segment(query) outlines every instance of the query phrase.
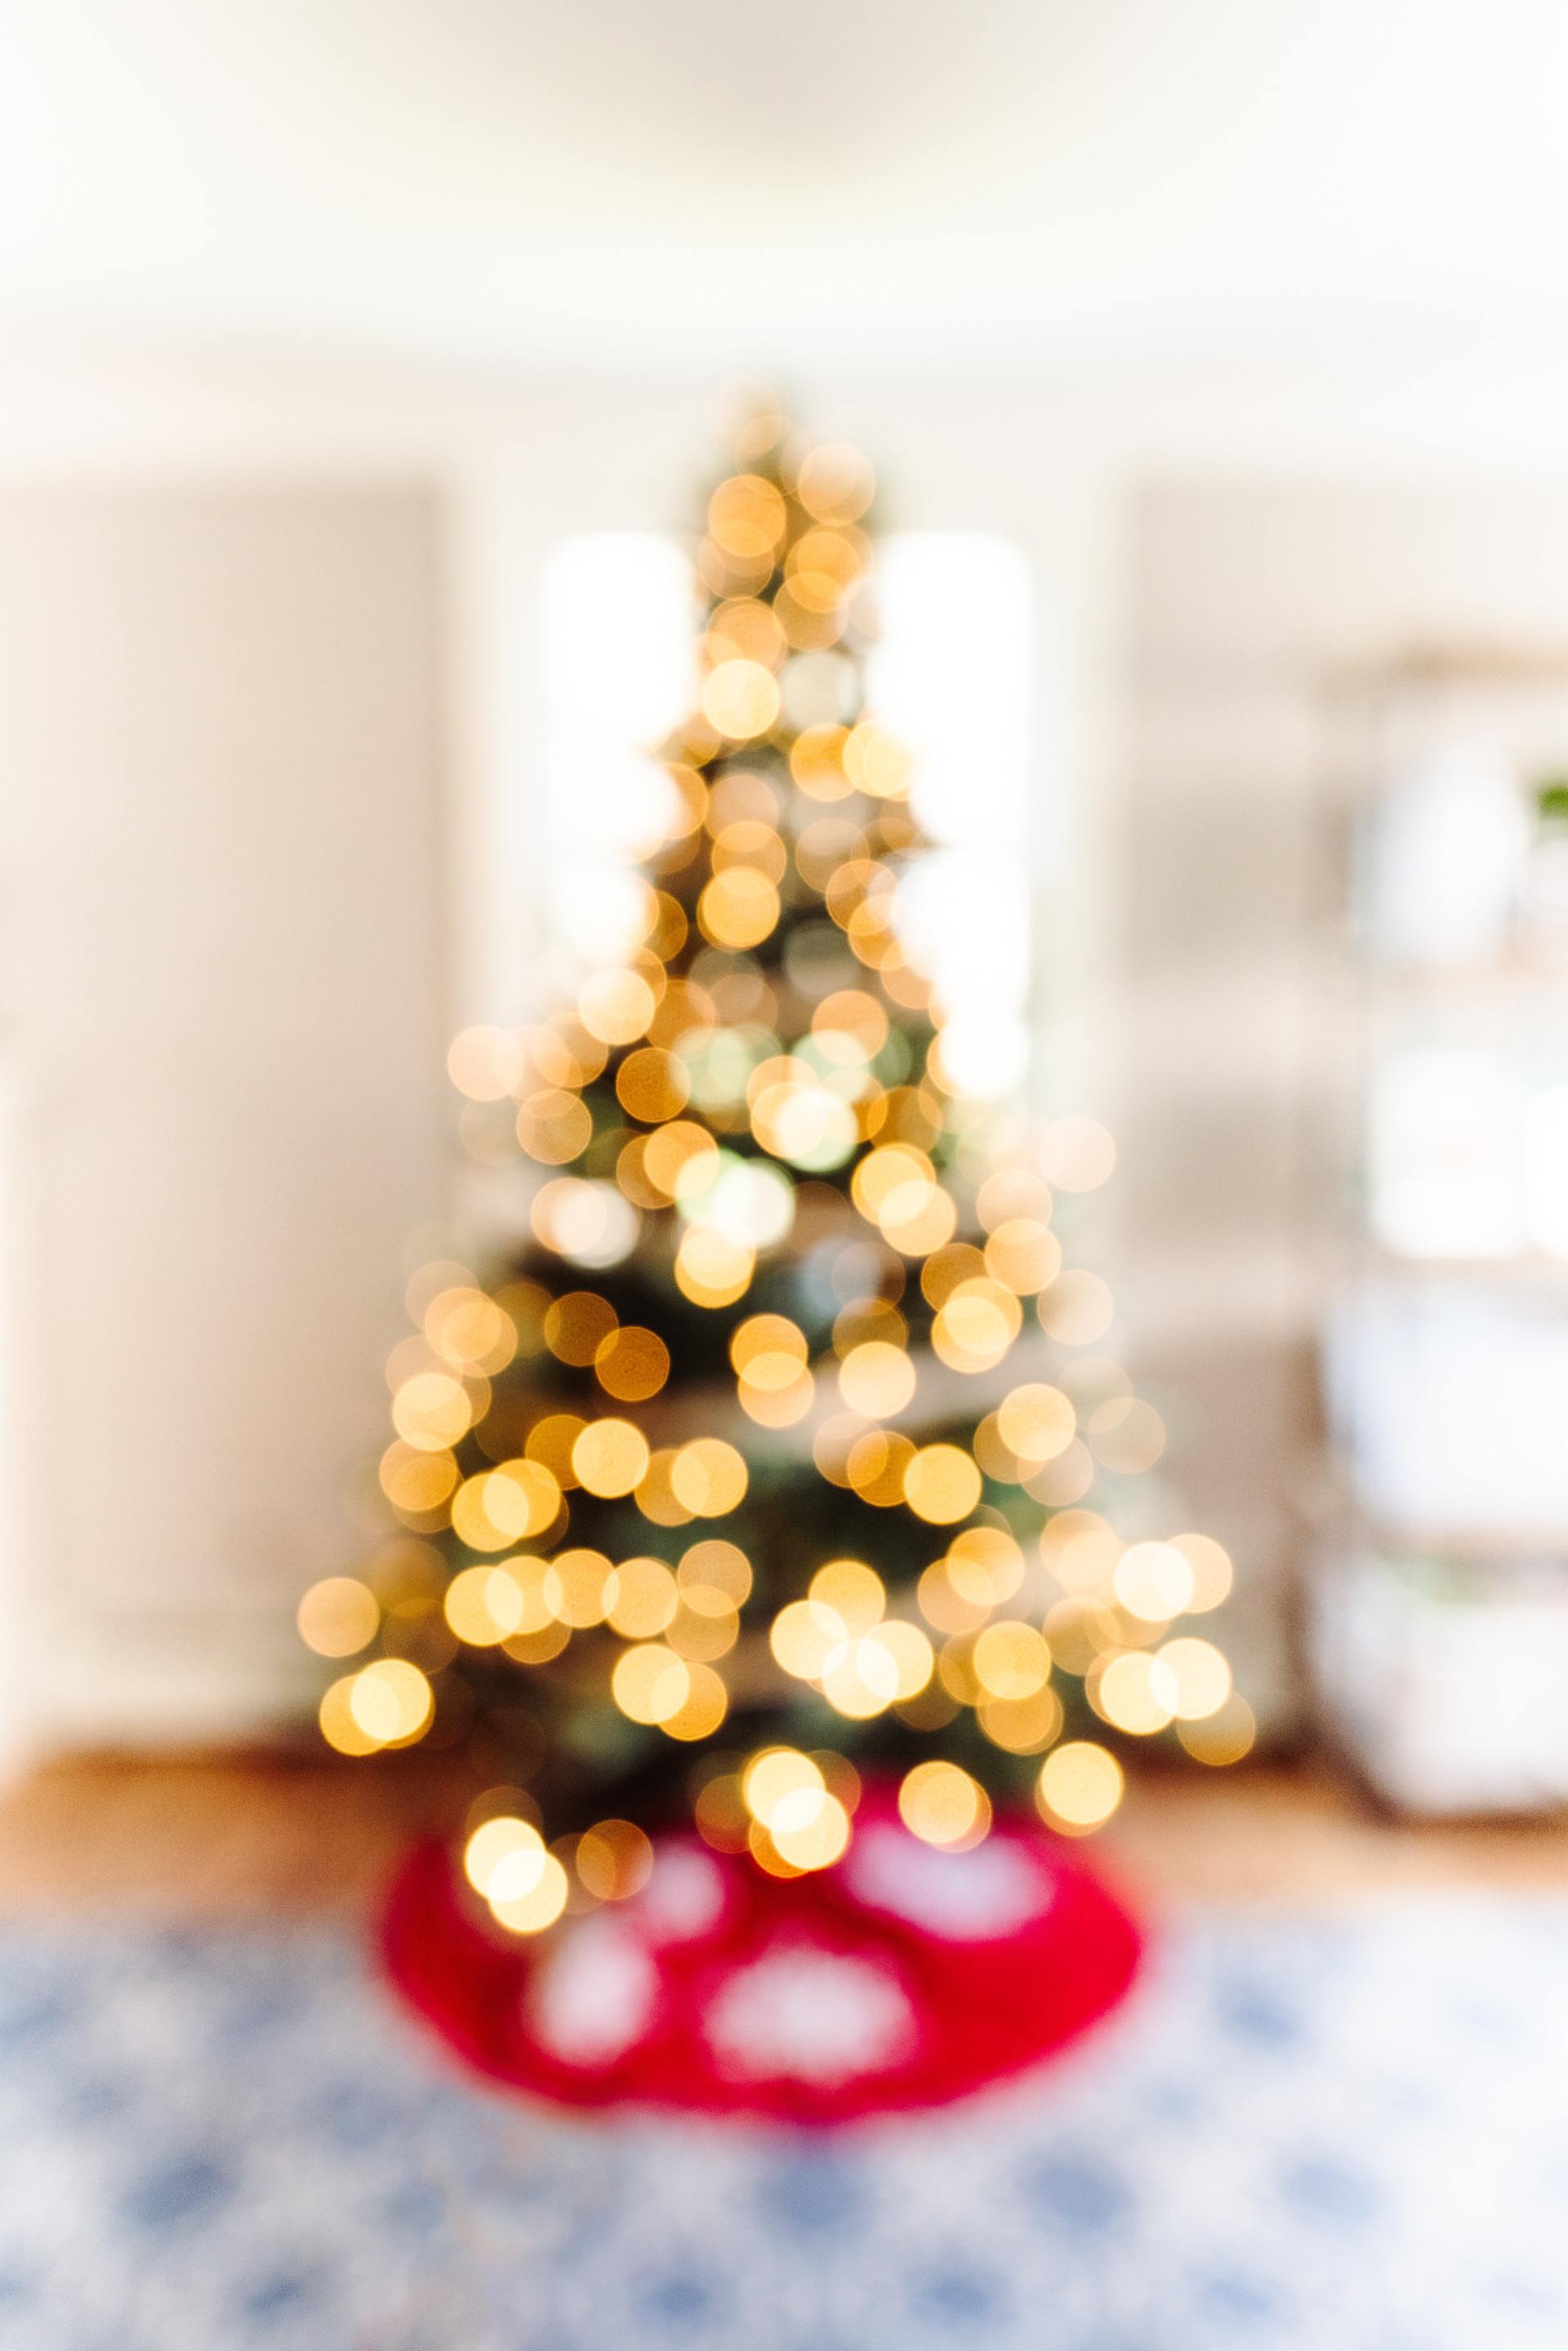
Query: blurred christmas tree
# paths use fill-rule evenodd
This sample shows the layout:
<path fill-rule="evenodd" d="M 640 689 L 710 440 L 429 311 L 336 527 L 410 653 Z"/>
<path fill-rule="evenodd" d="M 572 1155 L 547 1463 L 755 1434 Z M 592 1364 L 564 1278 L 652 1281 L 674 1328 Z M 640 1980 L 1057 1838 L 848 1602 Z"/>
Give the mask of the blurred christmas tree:
<path fill-rule="evenodd" d="M 1057 1826 L 1092 1828 L 1115 1808 L 1122 1774 L 1100 1731 L 1177 1735 L 1208 1761 L 1242 1751 L 1249 1722 L 1219 1651 L 1171 1624 L 1225 1597 L 1229 1562 L 1200 1535 L 1124 1544 L 1098 1508 L 1098 1480 L 1145 1467 L 1158 1450 L 1158 1422 L 1115 1364 L 1085 1353 L 1111 1321 L 1104 1284 L 1062 1265 L 1052 1190 L 1092 1184 L 1109 1165 L 1109 1138 L 1082 1120 L 1034 1131 L 966 1095 L 944 1059 L 940 1008 L 900 939 L 898 879 L 922 848 L 905 752 L 863 709 L 862 660 L 874 631 L 870 467 L 852 449 L 806 444 L 780 414 L 760 412 L 740 430 L 734 469 L 713 491 L 695 564 L 706 600 L 699 708 L 664 753 L 669 796 L 643 869 L 640 944 L 584 980 L 574 1005 L 525 1034 L 469 1031 L 453 1050 L 457 1085 L 505 1112 L 537 1176 L 528 1247 L 486 1287 L 463 1267 L 434 1268 L 410 1293 L 419 1330 L 394 1358 L 394 1427 L 380 1485 L 407 1533 L 368 1576 L 316 1586 L 300 1612 L 306 1637 L 329 1655 L 382 1652 L 333 1683 L 320 1718 L 332 1744 L 360 1754 L 438 1734 L 465 1740 L 482 1778 L 512 1792 L 472 1848 L 469 1871 L 509 1926 L 549 1925 L 577 1879 L 603 1894 L 634 1864 L 643 1824 L 693 1811 L 702 1835 L 781 1875 L 831 1865 L 850 1840 L 860 1771 L 897 1774 L 906 1824 L 938 1846 L 983 1836 L 993 1794 L 1030 1793 Z"/>

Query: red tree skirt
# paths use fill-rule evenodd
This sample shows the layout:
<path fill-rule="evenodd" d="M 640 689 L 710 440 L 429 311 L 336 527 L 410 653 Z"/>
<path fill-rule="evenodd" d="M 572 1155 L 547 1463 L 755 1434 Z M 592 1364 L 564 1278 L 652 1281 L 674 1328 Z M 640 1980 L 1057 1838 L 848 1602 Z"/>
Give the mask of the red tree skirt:
<path fill-rule="evenodd" d="M 967 1853 L 942 1854 L 907 1834 L 886 1792 L 872 1791 L 860 1810 L 852 1851 L 832 1869 L 783 1881 L 683 1834 L 660 1838 L 649 1883 L 634 1898 L 562 1923 L 537 1941 L 505 1935 L 469 1893 L 443 1845 L 416 1848 L 394 1882 L 381 1926 L 385 1967 L 402 1995 L 471 2066 L 494 2079 L 574 2108 L 634 2105 L 825 2125 L 947 2103 L 1042 2062 L 1115 2005 L 1131 1986 L 1142 1944 L 1136 1926 L 1072 1848 L 1026 1820 L 998 1819 L 988 1839 Z"/>

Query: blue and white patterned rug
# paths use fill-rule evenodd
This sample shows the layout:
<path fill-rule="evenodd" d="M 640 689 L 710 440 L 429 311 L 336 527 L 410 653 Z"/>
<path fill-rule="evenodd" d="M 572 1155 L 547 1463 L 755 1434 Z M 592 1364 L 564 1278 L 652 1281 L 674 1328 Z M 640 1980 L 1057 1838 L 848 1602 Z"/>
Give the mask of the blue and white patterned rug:
<path fill-rule="evenodd" d="M 948 2115 L 827 2140 L 657 2122 L 567 2125 L 468 2087 L 387 2001 L 349 1938 L 326 1929 L 171 1933 L 8 1927 L 0 1937 L 0 2345 L 40 2351 L 912 2351 L 966 2345 L 1011 2351 L 1562 2351 L 1568 2327 L 1568 1905 L 1420 1896 L 1308 1919 L 1214 1915 L 1170 1930 L 1134 2001 L 1070 2061 L 1030 2083 Z"/>

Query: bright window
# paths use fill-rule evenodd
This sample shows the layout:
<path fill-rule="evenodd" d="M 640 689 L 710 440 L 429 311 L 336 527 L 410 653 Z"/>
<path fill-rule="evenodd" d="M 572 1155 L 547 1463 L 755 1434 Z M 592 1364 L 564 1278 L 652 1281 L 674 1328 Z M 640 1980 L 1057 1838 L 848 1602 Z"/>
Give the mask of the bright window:
<path fill-rule="evenodd" d="M 1019 549 L 994 535 L 912 531 L 883 541 L 877 564 L 883 634 L 868 665 L 868 709 L 915 753 L 915 808 L 935 845 L 900 893 L 905 931 L 946 1010 L 945 1059 L 973 1092 L 1005 1095 L 1023 1081 L 1028 1055 L 1032 625 L 1030 567 Z M 680 721 L 694 699 L 695 607 L 687 559 L 676 541 L 650 533 L 580 537 L 563 543 L 549 562 L 543 585 L 544 816 L 552 956 L 595 960 L 616 953 L 636 904 L 625 862 L 636 856 L 662 785 L 648 752 Z"/>

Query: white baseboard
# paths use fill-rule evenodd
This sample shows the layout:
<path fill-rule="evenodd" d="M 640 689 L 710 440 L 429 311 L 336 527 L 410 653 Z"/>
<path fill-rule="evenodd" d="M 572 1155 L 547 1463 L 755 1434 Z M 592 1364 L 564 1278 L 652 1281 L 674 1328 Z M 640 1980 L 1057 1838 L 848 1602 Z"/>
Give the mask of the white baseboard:
<path fill-rule="evenodd" d="M 319 1687 L 320 1667 L 296 1641 L 228 1622 L 205 1624 L 154 1622 L 84 1630 L 46 1645 L 35 1658 L 13 1737 L 0 1741 L 0 1767 L 15 1768 L 64 1749 L 158 1748 L 231 1744 L 287 1734 L 310 1722 Z"/>

